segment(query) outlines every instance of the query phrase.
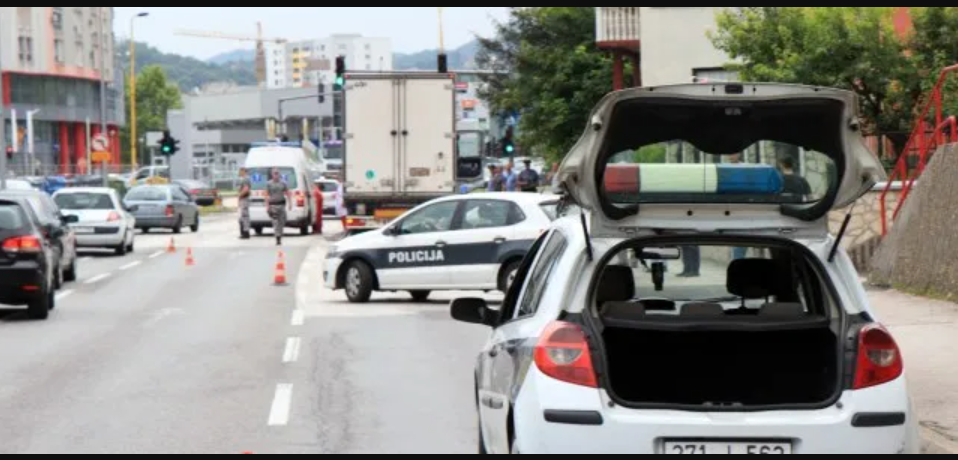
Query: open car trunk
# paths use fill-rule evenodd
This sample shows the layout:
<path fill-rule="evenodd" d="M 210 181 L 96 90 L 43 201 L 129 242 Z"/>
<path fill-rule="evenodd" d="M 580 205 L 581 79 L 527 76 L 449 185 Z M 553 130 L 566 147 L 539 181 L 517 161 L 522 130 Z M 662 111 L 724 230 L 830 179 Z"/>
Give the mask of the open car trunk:
<path fill-rule="evenodd" d="M 769 406 L 822 404 L 830 400 L 838 390 L 840 365 L 837 352 L 837 337 L 824 323 L 821 327 L 788 329 L 779 328 L 767 331 L 712 331 L 708 330 L 668 331 L 610 326 L 604 332 L 608 381 L 613 393 L 619 398 L 633 404 L 665 404 L 670 405 L 737 408 Z"/>

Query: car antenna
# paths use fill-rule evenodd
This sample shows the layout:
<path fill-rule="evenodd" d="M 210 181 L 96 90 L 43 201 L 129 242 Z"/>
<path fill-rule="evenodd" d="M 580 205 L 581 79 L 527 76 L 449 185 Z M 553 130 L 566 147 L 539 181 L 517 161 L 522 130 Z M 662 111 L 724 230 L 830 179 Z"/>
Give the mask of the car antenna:
<path fill-rule="evenodd" d="M 580 216 L 582 227 L 584 232 L 587 251 L 588 261 L 593 263 L 594 259 L 594 252 L 591 239 L 589 234 L 585 212 L 580 212 Z"/>
<path fill-rule="evenodd" d="M 836 257 L 841 244 L 846 234 L 852 219 L 856 203 L 854 203 L 850 208 L 836 237 L 836 240 L 832 248 L 828 258 L 828 263 L 833 263 Z"/>

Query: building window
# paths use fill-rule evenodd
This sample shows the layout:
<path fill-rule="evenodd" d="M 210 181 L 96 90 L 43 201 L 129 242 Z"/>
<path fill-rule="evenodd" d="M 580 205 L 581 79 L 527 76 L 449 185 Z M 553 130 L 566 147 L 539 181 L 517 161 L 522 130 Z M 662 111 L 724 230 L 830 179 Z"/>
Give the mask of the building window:
<path fill-rule="evenodd" d="M 84 51 L 84 44 L 79 41 L 76 44 L 76 62 L 77 66 L 81 67 L 85 66 L 84 58 L 86 54 Z"/>
<path fill-rule="evenodd" d="M 94 69 L 98 68 L 95 50 L 91 50 L 89 54 L 89 56 L 90 68 Z"/>
<path fill-rule="evenodd" d="M 52 23 L 54 30 L 59 31 L 63 31 L 63 7 L 53 7 L 52 18 Z"/>
<path fill-rule="evenodd" d="M 54 57 L 56 63 L 61 64 L 65 63 L 64 52 L 64 43 L 62 39 L 54 39 Z"/>
<path fill-rule="evenodd" d="M 33 63 L 33 41 L 31 37 L 20 36 L 18 41 L 19 47 L 19 58 L 22 63 Z"/>
<path fill-rule="evenodd" d="M 365 50 L 370 51 L 372 47 L 371 48 L 371 44 L 367 43 L 366 45 L 365 43 Z"/>
<path fill-rule="evenodd" d="M 367 54 L 365 57 L 366 60 L 368 61 L 372 59 L 372 56 Z"/>

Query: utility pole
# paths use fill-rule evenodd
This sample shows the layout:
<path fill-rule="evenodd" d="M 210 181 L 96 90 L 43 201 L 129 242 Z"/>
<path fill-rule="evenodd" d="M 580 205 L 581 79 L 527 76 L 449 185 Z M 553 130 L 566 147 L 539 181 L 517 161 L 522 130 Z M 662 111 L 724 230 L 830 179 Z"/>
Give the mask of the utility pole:
<path fill-rule="evenodd" d="M 34 122 L 34 118 L 40 111 L 39 109 L 27 111 L 26 115 L 27 121 L 27 147 L 28 169 L 25 173 L 29 176 L 33 176 L 35 173 L 36 160 L 35 155 Z"/>
<path fill-rule="evenodd" d="M 99 32 L 100 42 L 99 44 L 100 54 L 100 123 L 101 133 L 106 135 L 108 131 L 107 125 L 106 102 L 107 78 L 106 53 L 105 49 L 108 42 L 104 33 L 104 21 L 106 17 L 104 8 L 112 8 L 110 7 L 96 7 L 100 8 L 99 23 Z"/>

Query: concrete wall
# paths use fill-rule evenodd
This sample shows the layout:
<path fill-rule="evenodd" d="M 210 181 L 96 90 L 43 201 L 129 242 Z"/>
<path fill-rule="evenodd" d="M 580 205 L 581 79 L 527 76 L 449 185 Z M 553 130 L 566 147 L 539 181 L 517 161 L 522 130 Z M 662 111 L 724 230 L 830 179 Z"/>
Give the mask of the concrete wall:
<path fill-rule="evenodd" d="M 709 69 L 722 68 L 731 61 L 725 54 L 715 48 L 706 34 L 716 27 L 715 15 L 723 7 L 640 7 L 643 86 L 655 86 L 693 82 L 694 69 Z"/>

